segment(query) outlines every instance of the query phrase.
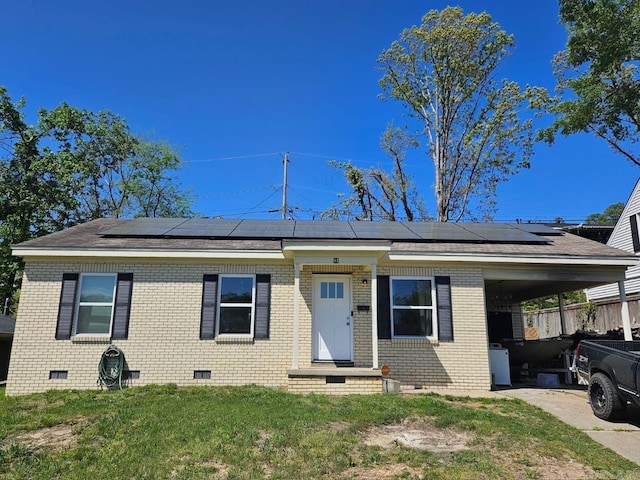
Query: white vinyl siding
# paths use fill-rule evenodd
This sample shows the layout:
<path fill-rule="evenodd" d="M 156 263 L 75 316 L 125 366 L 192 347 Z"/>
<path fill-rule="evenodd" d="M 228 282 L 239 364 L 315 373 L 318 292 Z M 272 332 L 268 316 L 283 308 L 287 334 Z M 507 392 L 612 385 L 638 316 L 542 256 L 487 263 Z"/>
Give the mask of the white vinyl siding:
<path fill-rule="evenodd" d="M 638 181 L 634 188 L 607 244 L 609 246 L 629 252 L 630 254 L 634 254 L 634 247 L 632 237 L 630 218 L 634 214 L 637 218 L 640 213 L 640 181 Z M 608 298 L 614 298 L 619 296 L 619 291 L 617 282 L 588 289 L 586 291 L 588 300 L 596 300 Z M 626 294 L 629 295 L 640 292 L 640 265 L 628 268 L 626 273 L 625 290 Z M 640 227 L 640 218 L 638 218 L 638 223 Z"/>

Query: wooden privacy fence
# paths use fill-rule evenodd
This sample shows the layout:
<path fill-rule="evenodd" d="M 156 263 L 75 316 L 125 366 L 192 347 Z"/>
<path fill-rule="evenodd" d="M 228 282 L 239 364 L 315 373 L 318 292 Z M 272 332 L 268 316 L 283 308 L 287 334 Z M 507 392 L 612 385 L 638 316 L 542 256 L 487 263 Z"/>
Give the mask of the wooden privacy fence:
<path fill-rule="evenodd" d="M 617 300 L 606 302 L 594 302 L 569 305 L 564 307 L 566 328 L 566 334 L 572 334 L 579 330 L 595 331 L 602 333 L 622 327 L 621 305 Z M 524 326 L 537 328 L 538 338 L 549 338 L 556 337 L 561 334 L 560 310 L 556 307 L 534 311 L 523 311 Z M 632 327 L 640 325 L 640 297 L 628 299 L 631 323 Z"/>

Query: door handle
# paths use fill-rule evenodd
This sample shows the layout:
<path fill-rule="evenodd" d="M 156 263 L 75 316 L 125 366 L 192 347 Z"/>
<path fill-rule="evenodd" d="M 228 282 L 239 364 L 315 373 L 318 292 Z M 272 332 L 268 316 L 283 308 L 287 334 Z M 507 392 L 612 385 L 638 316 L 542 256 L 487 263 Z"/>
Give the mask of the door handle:
<path fill-rule="evenodd" d="M 349 326 L 350 324 L 350 322 L 346 322 L 346 325 Z"/>

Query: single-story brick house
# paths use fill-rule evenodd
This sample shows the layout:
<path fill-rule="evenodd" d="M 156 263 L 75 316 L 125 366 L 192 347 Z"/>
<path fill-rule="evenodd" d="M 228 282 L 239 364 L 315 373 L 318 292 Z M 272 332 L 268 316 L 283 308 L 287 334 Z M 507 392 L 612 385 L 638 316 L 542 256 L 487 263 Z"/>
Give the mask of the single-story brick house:
<path fill-rule="evenodd" d="M 97 366 L 103 351 L 112 343 L 124 351 L 129 384 L 174 383 L 181 385 L 257 384 L 285 388 L 294 392 L 365 393 L 382 391 L 381 365 L 389 366 L 389 377 L 407 386 L 490 389 L 489 338 L 523 338 L 520 301 L 554 293 L 624 280 L 626 267 L 637 264 L 636 256 L 570 234 L 536 225 L 200 219 L 142 219 L 101 219 L 14 246 L 14 254 L 25 258 L 25 268 L 7 388 L 9 396 L 59 388 L 96 388 Z"/>

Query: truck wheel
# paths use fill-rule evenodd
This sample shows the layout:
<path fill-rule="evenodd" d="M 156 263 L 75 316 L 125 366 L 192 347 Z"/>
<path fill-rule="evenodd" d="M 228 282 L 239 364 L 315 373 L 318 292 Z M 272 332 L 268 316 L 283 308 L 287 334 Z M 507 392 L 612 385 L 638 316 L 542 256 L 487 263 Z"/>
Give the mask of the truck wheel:
<path fill-rule="evenodd" d="M 623 410 L 622 404 L 615 387 L 609 378 L 605 375 L 601 373 L 596 373 L 591 376 L 589 386 L 589 401 L 594 414 L 597 417 L 606 420 L 612 420 L 617 414 Z"/>

